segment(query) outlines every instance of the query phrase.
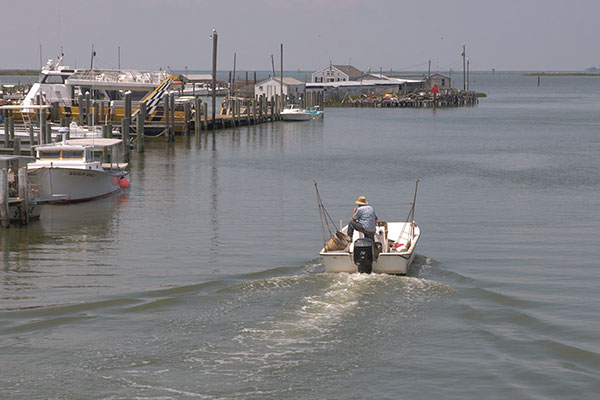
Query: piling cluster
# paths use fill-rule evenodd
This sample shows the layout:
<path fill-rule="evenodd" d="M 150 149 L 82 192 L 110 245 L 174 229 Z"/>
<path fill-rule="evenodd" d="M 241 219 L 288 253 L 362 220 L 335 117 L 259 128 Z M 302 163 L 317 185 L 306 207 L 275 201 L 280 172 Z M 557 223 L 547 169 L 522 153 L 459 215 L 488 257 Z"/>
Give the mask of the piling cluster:
<path fill-rule="evenodd" d="M 478 99 L 476 92 L 472 91 L 445 90 L 437 94 L 419 92 L 404 94 L 393 94 L 375 95 L 374 93 L 361 95 L 361 96 L 352 98 L 348 97 L 343 99 L 337 106 L 346 107 L 364 107 L 381 108 L 388 107 L 413 108 L 455 107 L 477 105 Z M 335 104 L 325 104 L 331 106 Z"/>

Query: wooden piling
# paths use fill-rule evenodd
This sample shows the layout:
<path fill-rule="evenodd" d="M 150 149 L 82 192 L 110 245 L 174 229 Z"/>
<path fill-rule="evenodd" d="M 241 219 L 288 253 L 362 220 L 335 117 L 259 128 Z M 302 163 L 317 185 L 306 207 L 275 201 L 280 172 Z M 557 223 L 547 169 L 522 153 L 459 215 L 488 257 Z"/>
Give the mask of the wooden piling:
<path fill-rule="evenodd" d="M 52 141 L 52 134 L 51 125 L 49 124 L 45 124 L 44 127 L 45 127 L 45 131 L 46 143 L 51 143 Z"/>
<path fill-rule="evenodd" d="M 33 147 L 35 144 L 34 138 L 35 139 L 34 133 L 34 129 L 33 125 L 29 125 L 28 130 L 29 133 L 30 147 Z M 33 154 L 33 149 L 32 151 L 32 156 Z"/>
<path fill-rule="evenodd" d="M 129 119 L 124 117 L 121 121 L 121 131 L 122 139 L 123 153 L 123 157 L 125 162 L 129 162 L 130 158 L 129 127 Z"/>
<path fill-rule="evenodd" d="M 170 106 L 169 110 L 171 114 L 170 117 L 171 126 L 169 130 L 170 136 L 169 142 L 174 140 L 175 130 L 175 93 L 171 93 L 169 96 Z"/>
<path fill-rule="evenodd" d="M 4 133 L 6 134 L 5 135 L 9 134 L 10 136 L 10 140 L 13 141 L 15 137 L 14 116 L 9 116 L 8 119 L 9 131 Z"/>
<path fill-rule="evenodd" d="M 8 177 L 6 169 L 0 169 L 0 225 L 4 228 L 8 228 L 10 224 L 9 217 L 8 193 L 9 191 L 8 181 Z"/>
<path fill-rule="evenodd" d="M 169 133 L 170 125 L 169 118 L 170 120 L 169 104 L 170 106 L 169 93 L 165 94 L 163 99 L 163 103 L 165 126 L 165 138 L 167 142 L 170 141 L 170 137 Z"/>
<path fill-rule="evenodd" d="M 208 105 L 207 103 L 203 103 L 203 109 L 202 107 L 203 113 L 202 111 L 203 119 L 203 128 L 204 130 L 208 130 L 208 113 L 207 111 Z"/>
<path fill-rule="evenodd" d="M 188 136 L 190 132 L 189 133 L 190 112 L 190 103 L 185 101 L 184 106 L 184 116 L 183 135 Z"/>
<path fill-rule="evenodd" d="M 18 195 L 21 201 L 19 205 L 19 212 L 20 220 L 21 224 L 25 225 L 29 223 L 29 184 L 28 180 L 27 167 L 23 167 L 18 170 Z"/>
<path fill-rule="evenodd" d="M 84 110 L 83 95 L 81 94 L 79 94 L 77 98 L 78 100 L 78 115 L 80 124 L 83 125 L 84 123 Z"/>
<path fill-rule="evenodd" d="M 5 111 L 4 120 L 4 133 L 5 131 L 4 140 L 4 147 L 6 148 L 10 148 L 10 142 L 9 125 L 8 116 L 7 118 L 8 113 L 6 112 Z"/>
<path fill-rule="evenodd" d="M 100 118 L 99 122 L 100 124 L 104 124 L 106 120 L 105 108 L 105 104 L 104 102 L 100 102 Z"/>
<path fill-rule="evenodd" d="M 144 153 L 144 143 L 145 137 L 144 128 L 144 124 L 146 117 L 146 103 L 142 102 L 140 105 L 140 111 L 137 116 L 137 134 L 136 139 L 137 149 L 138 153 Z"/>
<path fill-rule="evenodd" d="M 85 124 L 90 125 L 91 125 L 90 116 L 90 93 L 88 90 L 85 94 L 85 116 L 84 114 L 85 121 L 84 119 Z"/>
<path fill-rule="evenodd" d="M 201 119 L 202 115 L 201 110 L 202 104 L 200 99 L 197 95 L 195 98 L 194 110 L 195 110 L 194 118 L 195 116 L 194 123 L 194 127 L 195 135 L 199 135 L 200 134 L 201 126 Z"/>
<path fill-rule="evenodd" d="M 125 113 L 124 117 L 127 118 L 129 123 L 131 124 L 131 115 L 132 105 L 131 92 L 127 91 L 124 96 L 125 102 Z"/>

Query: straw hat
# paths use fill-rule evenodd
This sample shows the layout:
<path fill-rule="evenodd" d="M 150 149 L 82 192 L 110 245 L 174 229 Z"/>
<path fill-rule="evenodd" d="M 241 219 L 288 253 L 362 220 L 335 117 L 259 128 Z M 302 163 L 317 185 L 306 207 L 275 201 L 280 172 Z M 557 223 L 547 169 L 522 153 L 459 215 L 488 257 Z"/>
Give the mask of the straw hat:
<path fill-rule="evenodd" d="M 368 205 L 368 203 L 365 196 L 359 196 L 357 201 L 354 202 L 358 205 Z"/>

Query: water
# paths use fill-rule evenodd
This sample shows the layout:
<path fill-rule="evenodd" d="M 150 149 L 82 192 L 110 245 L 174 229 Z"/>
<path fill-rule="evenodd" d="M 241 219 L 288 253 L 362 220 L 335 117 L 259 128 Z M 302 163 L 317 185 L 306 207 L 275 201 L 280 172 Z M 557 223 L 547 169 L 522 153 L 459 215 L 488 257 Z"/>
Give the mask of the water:
<path fill-rule="evenodd" d="M 477 107 L 443 110 L 363 109 L 327 109 L 325 120 L 302 123 L 278 123 L 227 130 L 167 145 L 161 140 L 147 142 L 147 152 L 133 159 L 131 191 L 91 203 L 45 208 L 40 222 L 0 232 L 0 349 L 0 398 L 178 399 L 183 398 L 228 399 L 420 399 L 443 398 L 595 399 L 600 388 L 600 349 L 598 311 L 600 204 L 600 122 L 597 78 L 543 78 L 539 88 L 536 76 L 472 74 L 473 88 L 489 94 Z M 322 238 L 312 180 L 316 180 L 331 216 L 348 220 L 356 197 L 364 193 L 382 220 L 403 220 L 407 214 L 416 177 L 421 178 L 415 215 L 423 231 L 413 271 L 406 277 L 325 274 L 318 253 Z"/>

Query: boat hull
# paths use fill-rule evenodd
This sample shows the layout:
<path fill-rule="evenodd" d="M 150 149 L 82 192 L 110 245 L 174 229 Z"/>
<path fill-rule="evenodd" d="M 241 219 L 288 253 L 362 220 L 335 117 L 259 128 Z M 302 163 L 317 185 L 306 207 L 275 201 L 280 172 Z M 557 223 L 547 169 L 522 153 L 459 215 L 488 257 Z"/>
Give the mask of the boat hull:
<path fill-rule="evenodd" d="M 31 169 L 28 171 L 31 185 L 37 191 L 36 200 L 42 202 L 55 203 L 76 202 L 87 201 L 108 195 L 121 189 L 119 183 L 119 179 L 123 177 L 128 178 L 128 173 L 121 170 L 117 170 L 109 172 L 105 171 L 60 167 L 60 168 L 45 167 L 43 168 Z"/>
<path fill-rule="evenodd" d="M 280 115 L 283 121 L 306 121 L 311 119 L 311 115 L 306 113 L 283 113 L 283 111 Z"/>
<path fill-rule="evenodd" d="M 403 275 L 407 274 L 415 257 L 415 249 L 419 240 L 421 231 L 419 227 L 413 222 L 384 222 L 385 226 L 378 226 L 375 235 L 375 239 L 378 245 L 381 245 L 383 250 L 373 262 L 372 267 L 372 272 L 377 273 Z M 326 251 L 324 247 L 320 252 L 326 272 L 338 273 L 342 272 L 349 273 L 358 273 L 358 268 L 353 259 L 353 243 L 342 250 L 330 251 Z M 404 247 L 400 247 L 401 251 L 395 251 L 393 246 L 383 246 L 388 242 L 388 238 L 396 238 L 390 243 L 410 243 L 409 248 Z M 362 235 L 355 231 L 353 240 L 358 239 Z M 342 233 L 347 233 L 347 226 L 342 228 Z"/>
<path fill-rule="evenodd" d="M 408 271 L 414 259 L 415 253 L 381 253 L 376 261 L 373 262 L 372 269 L 374 273 L 405 275 Z M 321 252 L 320 255 L 322 256 L 325 267 L 325 271 L 331 273 L 358 273 L 358 268 L 353 261 L 353 254 L 346 252 Z"/>

